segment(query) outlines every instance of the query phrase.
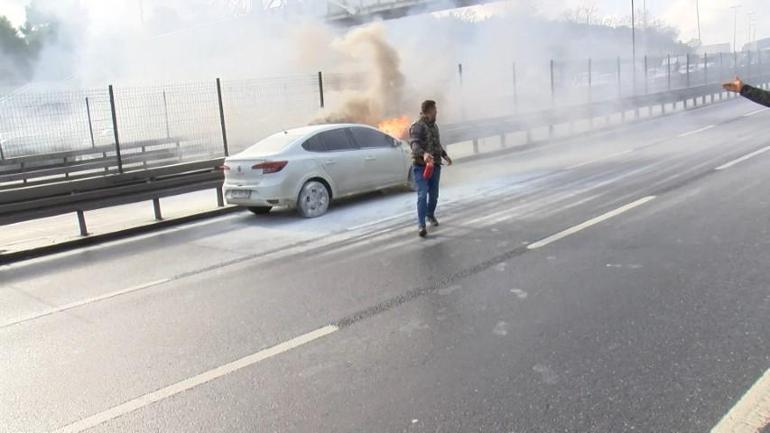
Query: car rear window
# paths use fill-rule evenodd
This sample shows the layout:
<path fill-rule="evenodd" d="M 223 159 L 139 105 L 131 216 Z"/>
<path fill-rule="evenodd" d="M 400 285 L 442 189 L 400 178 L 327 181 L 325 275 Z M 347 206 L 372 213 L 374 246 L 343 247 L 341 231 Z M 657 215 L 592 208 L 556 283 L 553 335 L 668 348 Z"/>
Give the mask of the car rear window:
<path fill-rule="evenodd" d="M 266 138 L 251 146 L 242 152 L 243 156 L 258 155 L 266 155 L 278 153 L 284 149 L 293 142 L 302 137 L 302 135 L 285 132 L 280 132 Z"/>

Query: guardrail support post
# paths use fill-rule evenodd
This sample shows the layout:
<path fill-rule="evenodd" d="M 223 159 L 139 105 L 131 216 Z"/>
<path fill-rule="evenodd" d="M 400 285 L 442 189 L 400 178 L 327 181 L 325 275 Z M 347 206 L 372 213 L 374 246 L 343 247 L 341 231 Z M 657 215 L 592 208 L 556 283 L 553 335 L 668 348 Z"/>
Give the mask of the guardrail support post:
<path fill-rule="evenodd" d="M 119 135 L 118 129 L 115 100 L 113 86 L 109 84 L 108 89 L 112 118 L 113 134 L 115 143 L 116 155 L 118 167 L 118 172 L 123 173 L 122 159 L 121 155 Z"/>
<path fill-rule="evenodd" d="M 153 201 L 153 205 L 155 220 L 159 221 L 163 219 L 162 216 L 161 212 L 160 201 L 158 197 L 154 197 L 152 201 Z"/>
<path fill-rule="evenodd" d="M 479 143 L 477 138 L 472 139 L 473 149 L 474 154 L 478 154 L 479 152 Z"/>
<path fill-rule="evenodd" d="M 219 77 L 216 80 L 217 93 L 219 110 L 221 130 L 222 134 L 224 154 L 225 157 L 229 156 L 229 153 L 227 137 L 224 111 L 222 99 L 221 82 Z"/>
<path fill-rule="evenodd" d="M 672 84 L 671 79 L 671 54 L 667 55 L 667 88 L 670 92 Z"/>
<path fill-rule="evenodd" d="M 506 144 L 506 134 L 504 133 L 503 132 L 500 136 L 500 140 L 501 148 L 503 148 L 507 147 Z"/>
<path fill-rule="evenodd" d="M 83 210 L 77 210 L 76 212 L 78 220 L 80 233 L 81 236 L 88 236 L 89 234 L 87 230 L 86 222 Z"/>
<path fill-rule="evenodd" d="M 221 186 L 220 186 L 216 188 L 217 198 L 217 203 L 218 207 L 224 207 L 224 199 L 223 190 Z"/>

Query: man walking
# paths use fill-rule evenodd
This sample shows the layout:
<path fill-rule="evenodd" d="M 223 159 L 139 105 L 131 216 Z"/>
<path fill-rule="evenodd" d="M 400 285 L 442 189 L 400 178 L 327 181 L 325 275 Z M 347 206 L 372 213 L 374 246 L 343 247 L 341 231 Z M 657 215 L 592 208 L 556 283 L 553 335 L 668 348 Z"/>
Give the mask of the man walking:
<path fill-rule="evenodd" d="M 738 77 L 733 80 L 722 85 L 724 89 L 731 92 L 738 93 L 743 96 L 752 101 L 765 106 L 770 107 L 770 92 L 746 84 Z"/>
<path fill-rule="evenodd" d="M 440 142 L 439 130 L 436 124 L 437 112 L 436 101 L 427 100 L 422 103 L 420 118 L 410 128 L 410 144 L 412 149 L 413 165 L 413 178 L 417 187 L 417 208 L 419 229 L 418 234 L 423 238 L 427 236 L 426 221 L 436 228 L 440 224 L 435 216 L 436 207 L 438 202 L 442 160 L 446 160 L 447 164 L 452 166 L 452 161 Z M 425 169 L 428 164 L 433 164 L 433 172 L 429 179 L 424 176 Z"/>

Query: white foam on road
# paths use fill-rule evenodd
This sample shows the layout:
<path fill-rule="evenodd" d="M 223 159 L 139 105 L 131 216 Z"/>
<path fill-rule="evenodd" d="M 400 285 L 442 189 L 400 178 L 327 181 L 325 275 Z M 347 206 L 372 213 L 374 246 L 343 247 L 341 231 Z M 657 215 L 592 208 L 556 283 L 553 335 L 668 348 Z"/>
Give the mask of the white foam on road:
<path fill-rule="evenodd" d="M 339 330 L 338 326 L 328 325 L 274 346 L 212 369 L 197 375 L 160 389 L 133 399 L 114 407 L 58 429 L 53 433 L 79 433 L 142 408 L 163 400 L 257 363 L 299 347 L 329 335 Z"/>
<path fill-rule="evenodd" d="M 764 373 L 764 374 L 720 421 L 711 431 L 711 433 L 758 433 L 770 424 L 770 369 Z"/>
<path fill-rule="evenodd" d="M 682 138 L 698 134 L 707 131 L 716 127 L 716 125 L 710 125 L 699 129 L 687 132 L 680 134 L 678 137 Z"/>
<path fill-rule="evenodd" d="M 723 170 L 731 167 L 754 157 L 762 154 L 770 150 L 770 146 L 766 146 L 766 147 L 750 153 L 746 155 L 729 162 L 718 167 L 716 167 L 716 170 Z"/>
<path fill-rule="evenodd" d="M 544 247 L 557 241 L 582 231 L 588 228 L 615 217 L 635 208 L 643 205 L 655 199 L 655 196 L 648 196 L 646 197 L 626 205 L 580 224 L 546 238 L 540 241 L 528 245 L 528 249 L 532 250 Z"/>
<path fill-rule="evenodd" d="M 634 150 L 628 150 L 616 153 L 615 153 L 580 163 L 566 167 L 567 170 L 570 170 L 586 166 L 594 163 L 603 161 L 628 154 L 632 153 Z"/>

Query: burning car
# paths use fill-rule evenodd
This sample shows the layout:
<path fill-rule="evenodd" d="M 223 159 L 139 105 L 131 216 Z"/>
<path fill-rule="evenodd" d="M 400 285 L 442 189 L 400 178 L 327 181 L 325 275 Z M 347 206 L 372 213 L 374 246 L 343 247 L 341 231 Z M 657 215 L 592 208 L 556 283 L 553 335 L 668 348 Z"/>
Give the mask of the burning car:
<path fill-rule="evenodd" d="M 402 118 L 384 122 L 381 126 L 387 133 L 373 127 L 357 124 L 332 124 L 316 125 L 283 131 L 268 137 L 241 152 L 226 159 L 223 168 L 225 175 L 223 190 L 227 203 L 246 207 L 256 214 L 266 214 L 275 206 L 285 206 L 296 208 L 301 216 L 309 218 L 318 217 L 326 212 L 332 200 L 368 192 L 398 187 L 413 187 L 410 171 L 411 158 L 409 146 L 397 137 L 403 137 L 408 125 L 408 118 Z"/>

